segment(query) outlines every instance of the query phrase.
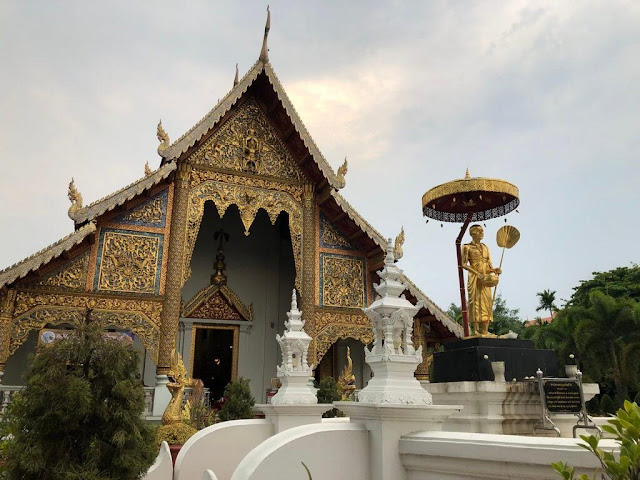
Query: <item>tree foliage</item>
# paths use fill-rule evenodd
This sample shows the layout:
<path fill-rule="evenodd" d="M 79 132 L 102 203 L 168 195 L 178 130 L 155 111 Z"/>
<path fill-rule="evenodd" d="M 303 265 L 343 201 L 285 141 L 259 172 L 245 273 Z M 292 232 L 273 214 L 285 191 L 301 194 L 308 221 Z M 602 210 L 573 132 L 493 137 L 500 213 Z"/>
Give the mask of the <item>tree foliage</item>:
<path fill-rule="evenodd" d="M 599 291 L 614 298 L 629 298 L 634 300 L 640 302 L 640 266 L 634 263 L 629 267 L 621 267 L 605 272 L 593 272 L 593 278 L 581 281 L 579 286 L 573 288 L 574 292 L 568 303 L 568 306 L 578 306 L 589 307 L 589 294 L 593 291 Z"/>
<path fill-rule="evenodd" d="M 550 318 L 553 318 L 553 312 L 558 310 L 555 304 L 555 299 L 556 291 L 546 290 L 546 289 L 541 292 L 538 292 L 537 295 L 539 298 L 539 305 L 536 309 L 536 311 L 549 311 Z"/>
<path fill-rule="evenodd" d="M 3 423 L 5 437 L 3 474 L 10 480 L 135 480 L 146 471 L 156 457 L 153 428 L 141 418 L 145 405 L 143 388 L 137 376 L 139 359 L 138 354 L 132 347 L 115 340 L 105 338 L 99 326 L 89 323 L 78 328 L 75 334 L 43 349 L 34 359 L 26 376 L 26 387 L 15 396 Z"/>

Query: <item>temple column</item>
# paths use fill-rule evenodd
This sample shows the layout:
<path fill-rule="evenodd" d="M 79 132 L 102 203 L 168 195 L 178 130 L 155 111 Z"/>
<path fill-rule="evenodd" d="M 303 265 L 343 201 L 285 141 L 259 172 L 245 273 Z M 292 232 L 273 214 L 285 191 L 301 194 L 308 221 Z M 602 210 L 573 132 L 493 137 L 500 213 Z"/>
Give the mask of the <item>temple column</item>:
<path fill-rule="evenodd" d="M 15 289 L 11 288 L 7 292 L 6 298 L 0 304 L 0 382 L 1 384 L 3 379 L 6 361 L 9 355 L 10 340 L 12 320 L 15 307 L 16 293 Z"/>
<path fill-rule="evenodd" d="M 171 353 L 175 346 L 178 329 L 181 300 L 181 294 L 183 279 L 183 260 L 186 232 L 186 223 L 189 189 L 189 166 L 184 163 L 179 163 L 176 173 L 172 211 L 170 241 L 167 264 L 165 288 L 165 298 L 161 315 L 160 336 L 158 359 L 156 371 L 157 375 L 166 375 L 169 371 Z"/>
<path fill-rule="evenodd" d="M 315 306 L 315 216 L 315 185 L 306 183 L 303 187 L 303 226 L 302 251 L 303 263 L 302 268 L 303 272 L 301 285 L 302 289 L 301 296 L 301 303 L 303 318 L 305 322 L 305 330 L 310 336 L 315 338 L 314 314 Z M 307 357 L 310 365 L 315 363 L 315 339 L 310 345 Z"/>

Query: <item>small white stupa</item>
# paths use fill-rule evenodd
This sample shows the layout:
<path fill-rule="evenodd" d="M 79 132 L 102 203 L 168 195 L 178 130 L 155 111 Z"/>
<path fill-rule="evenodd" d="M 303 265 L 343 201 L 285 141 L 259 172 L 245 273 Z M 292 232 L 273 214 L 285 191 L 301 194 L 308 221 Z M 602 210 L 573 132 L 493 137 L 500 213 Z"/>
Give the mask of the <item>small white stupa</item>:
<path fill-rule="evenodd" d="M 372 323 L 375 335 L 374 343 L 371 350 L 365 347 L 365 360 L 370 366 L 374 375 L 358 396 L 359 402 L 382 404 L 394 404 L 429 405 L 433 403 L 430 393 L 425 390 L 414 376 L 415 369 L 422 361 L 422 347 L 415 349 L 412 340 L 414 317 L 423 305 L 419 303 L 414 305 L 402 295 L 407 287 L 402 281 L 402 271 L 395 263 L 393 243 L 389 238 L 386 254 L 384 268 L 377 272 L 381 280 L 380 284 L 373 284 L 378 295 L 371 305 L 363 310 Z"/>
<path fill-rule="evenodd" d="M 312 366 L 308 365 L 307 360 L 308 348 L 312 339 L 303 329 L 305 323 L 302 319 L 302 312 L 298 311 L 295 288 L 292 295 L 291 309 L 287 314 L 288 319 L 285 323 L 285 333 L 281 336 L 276 334 L 276 338 L 282 353 L 282 364 L 277 367 L 277 375 L 282 384 L 276 395 L 271 399 L 271 405 L 308 405 L 317 403 L 316 391 L 307 383 L 312 373 Z"/>

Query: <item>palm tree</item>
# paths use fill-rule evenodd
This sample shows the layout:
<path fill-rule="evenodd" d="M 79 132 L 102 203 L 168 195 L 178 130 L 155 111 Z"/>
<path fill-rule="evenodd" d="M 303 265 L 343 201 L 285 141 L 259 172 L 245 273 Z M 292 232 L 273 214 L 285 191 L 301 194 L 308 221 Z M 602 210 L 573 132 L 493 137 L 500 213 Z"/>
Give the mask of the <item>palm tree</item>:
<path fill-rule="evenodd" d="M 628 395 L 628 387 L 638 381 L 638 364 L 637 360 L 640 349 L 640 308 L 635 301 L 625 298 L 616 299 L 599 291 L 593 291 L 589 294 L 590 308 L 576 307 L 571 308 L 575 315 L 582 317 L 574 332 L 574 338 L 581 355 L 600 367 L 601 369 L 610 368 L 612 372 L 617 394 L 617 402 L 620 407 Z"/>
<path fill-rule="evenodd" d="M 550 314 L 551 321 L 553 321 L 553 311 L 557 311 L 557 308 L 554 303 L 555 299 L 556 291 L 545 290 L 542 292 L 538 292 L 537 295 L 539 298 L 539 305 L 536 309 L 536 311 L 545 310 L 549 310 Z"/>

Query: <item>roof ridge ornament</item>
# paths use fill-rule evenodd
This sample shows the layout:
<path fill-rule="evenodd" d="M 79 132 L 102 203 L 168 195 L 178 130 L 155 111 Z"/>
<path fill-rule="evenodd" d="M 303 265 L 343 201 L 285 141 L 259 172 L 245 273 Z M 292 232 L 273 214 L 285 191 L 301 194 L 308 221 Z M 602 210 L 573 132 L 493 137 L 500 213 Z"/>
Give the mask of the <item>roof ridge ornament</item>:
<path fill-rule="evenodd" d="M 83 207 L 83 200 L 82 196 L 75 185 L 73 176 L 68 188 L 68 197 L 72 204 L 69 208 L 68 212 L 68 216 L 73 220 L 73 215 Z"/>
<path fill-rule="evenodd" d="M 236 63 L 235 70 L 235 75 L 233 83 L 233 87 L 235 88 L 238 84 L 239 82 L 239 78 L 238 63 Z M 218 102 L 219 104 L 219 101 Z"/>
<path fill-rule="evenodd" d="M 470 175 L 469 170 L 467 167 L 464 179 L 470 179 Z"/>
<path fill-rule="evenodd" d="M 166 150 L 170 145 L 170 140 L 169 136 L 163 128 L 162 125 L 162 121 L 160 120 L 157 127 L 157 137 L 160 143 L 157 150 L 160 155 L 162 155 L 162 151 Z"/>
<path fill-rule="evenodd" d="M 343 163 L 339 168 L 338 168 L 336 177 L 337 177 L 338 190 L 339 189 L 341 189 L 345 187 L 346 183 L 346 179 L 345 177 L 347 173 L 348 169 L 348 164 L 346 156 Z"/>
<path fill-rule="evenodd" d="M 267 8 L 267 18 L 265 26 L 263 43 L 260 55 L 259 60 L 264 63 L 269 63 L 268 50 L 267 41 L 270 28 L 270 10 L 268 5 Z"/>
<path fill-rule="evenodd" d="M 402 247 L 404 243 L 405 239 L 405 234 L 404 229 L 402 226 L 401 231 L 397 237 L 396 237 L 394 245 L 394 255 L 396 263 L 399 259 L 401 259 L 403 255 L 403 251 Z"/>
<path fill-rule="evenodd" d="M 145 177 L 147 177 L 151 175 L 152 173 L 152 171 L 149 165 L 149 164 L 148 160 L 145 164 L 144 171 Z"/>

